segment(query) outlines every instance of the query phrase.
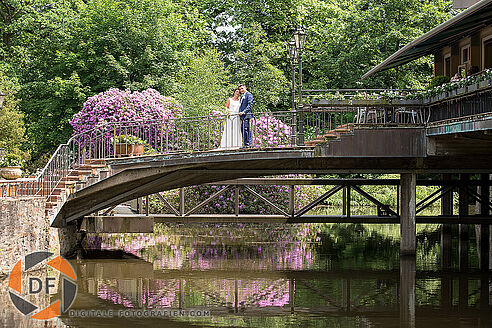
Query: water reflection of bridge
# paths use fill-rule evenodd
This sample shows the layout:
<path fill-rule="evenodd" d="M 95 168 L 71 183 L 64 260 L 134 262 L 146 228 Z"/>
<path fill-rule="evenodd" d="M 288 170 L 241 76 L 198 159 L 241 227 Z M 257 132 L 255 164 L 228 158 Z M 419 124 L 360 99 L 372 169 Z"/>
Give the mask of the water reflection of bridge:
<path fill-rule="evenodd" d="M 76 265 L 79 277 L 83 277 L 79 283 L 79 293 L 86 293 L 108 301 L 107 306 L 118 306 L 149 309 L 159 307 L 206 309 L 211 311 L 214 316 L 243 315 L 249 316 L 282 315 L 310 313 L 325 316 L 361 316 L 367 323 L 376 324 L 389 319 L 399 319 L 406 326 L 414 327 L 416 314 L 420 319 L 433 321 L 446 316 L 454 318 L 481 318 L 479 327 L 489 327 L 492 322 L 489 283 L 492 276 L 491 272 L 449 270 L 445 271 L 415 271 L 415 260 L 402 258 L 399 269 L 386 270 L 368 269 L 308 270 L 228 270 L 224 269 L 198 270 L 154 270 L 153 264 L 140 260 L 79 261 Z M 429 298 L 432 305 L 418 305 L 416 295 Z M 427 282 L 436 283 L 436 287 L 430 291 L 421 285 Z M 469 285 L 478 286 L 469 290 Z M 307 301 L 304 295 L 310 295 Z"/>

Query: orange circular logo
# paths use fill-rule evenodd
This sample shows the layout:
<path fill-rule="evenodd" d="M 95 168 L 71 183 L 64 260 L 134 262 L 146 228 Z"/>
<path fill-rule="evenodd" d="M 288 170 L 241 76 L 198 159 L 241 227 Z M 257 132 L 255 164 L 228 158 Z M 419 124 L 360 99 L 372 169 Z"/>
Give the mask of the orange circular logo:
<path fill-rule="evenodd" d="M 49 252 L 41 251 L 28 254 L 16 263 L 10 273 L 8 282 L 10 298 L 14 306 L 22 313 L 34 319 L 43 320 L 47 320 L 55 317 L 68 310 L 75 298 L 77 290 L 77 284 L 75 283 L 77 279 L 74 269 L 68 261 L 60 256 L 57 256 L 50 260 L 54 254 Z M 61 281 L 62 293 L 62 300 L 58 299 L 45 308 L 40 309 L 34 304 L 26 300 L 24 296 L 33 295 L 50 295 L 50 288 L 57 286 L 53 283 L 57 280 Z M 27 284 L 27 290 L 22 290 L 23 274 L 25 275 L 31 269 L 39 263 L 43 263 L 48 266 L 62 273 L 59 278 L 51 277 L 47 277 L 43 280 L 37 277 L 29 277 Z M 25 268 L 22 271 L 22 262 Z"/>

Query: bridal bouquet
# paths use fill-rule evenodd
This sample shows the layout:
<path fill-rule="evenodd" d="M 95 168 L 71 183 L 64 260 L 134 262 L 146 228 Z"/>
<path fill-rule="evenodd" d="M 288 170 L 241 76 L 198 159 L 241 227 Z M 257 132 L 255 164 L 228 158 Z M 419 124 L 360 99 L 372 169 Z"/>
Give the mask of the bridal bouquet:
<path fill-rule="evenodd" d="M 229 109 L 225 109 L 224 111 L 224 115 L 227 115 L 225 116 L 230 117 L 232 115 L 232 111 Z"/>

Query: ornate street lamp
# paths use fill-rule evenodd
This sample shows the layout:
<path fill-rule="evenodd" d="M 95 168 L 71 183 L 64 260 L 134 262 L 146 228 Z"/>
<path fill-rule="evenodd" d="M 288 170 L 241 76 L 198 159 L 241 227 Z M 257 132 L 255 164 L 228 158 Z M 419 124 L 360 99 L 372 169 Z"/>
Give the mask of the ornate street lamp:
<path fill-rule="evenodd" d="M 293 33 L 295 44 L 297 49 L 303 50 L 305 46 L 305 42 L 306 34 L 302 28 L 300 27 Z"/>
<path fill-rule="evenodd" d="M 289 55 L 291 63 L 291 65 L 294 65 L 296 61 L 298 55 L 297 50 L 296 44 L 295 40 L 291 40 L 288 44 Z"/>

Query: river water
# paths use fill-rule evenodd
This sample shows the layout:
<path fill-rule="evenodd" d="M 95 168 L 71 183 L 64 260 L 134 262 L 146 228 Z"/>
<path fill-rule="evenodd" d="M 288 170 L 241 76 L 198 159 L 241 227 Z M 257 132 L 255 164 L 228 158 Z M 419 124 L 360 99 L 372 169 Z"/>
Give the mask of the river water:
<path fill-rule="evenodd" d="M 439 225 L 419 226 L 417 258 L 399 259 L 399 226 L 389 225 L 334 224 L 286 225 L 191 225 L 165 224 L 157 226 L 155 234 L 89 235 L 86 240 L 87 252 L 84 259 L 73 260 L 72 264 L 77 273 L 78 294 L 69 312 L 62 315 L 57 325 L 75 327 L 299 327 L 492 327 L 490 274 L 481 274 L 475 269 L 478 262 L 473 238 L 470 243 L 469 263 L 472 269 L 460 273 L 457 268 L 458 258 L 454 253 L 451 270 L 440 269 Z"/>

